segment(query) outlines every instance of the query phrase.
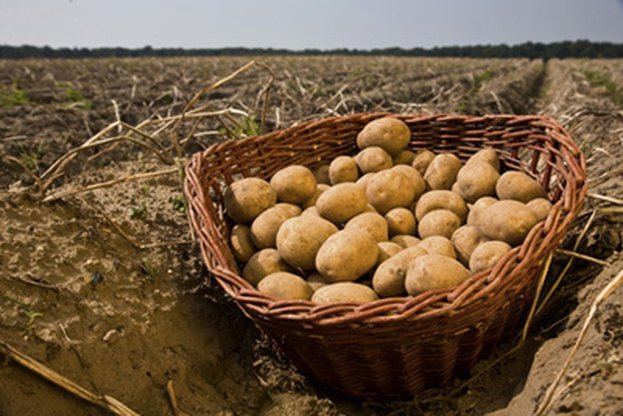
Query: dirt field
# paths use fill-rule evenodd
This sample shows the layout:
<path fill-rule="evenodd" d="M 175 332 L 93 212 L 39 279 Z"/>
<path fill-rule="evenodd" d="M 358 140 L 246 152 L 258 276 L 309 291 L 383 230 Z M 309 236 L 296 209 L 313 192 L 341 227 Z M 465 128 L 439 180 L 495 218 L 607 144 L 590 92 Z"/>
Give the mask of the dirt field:
<path fill-rule="evenodd" d="M 200 98 L 197 116 L 181 122 L 176 141 L 168 131 L 196 92 L 249 62 L 246 58 L 0 61 L 0 343 L 0 415 L 99 415 L 107 412 L 57 388 L 9 358 L 7 344 L 98 395 L 109 395 L 144 415 L 243 415 L 529 415 L 535 412 L 577 338 L 595 297 L 623 267 L 620 253 L 623 227 L 623 94 L 622 61 L 557 61 L 315 57 L 279 58 L 261 58 L 274 74 L 257 65 Z M 605 261 L 607 265 L 556 254 L 547 282 L 555 280 L 571 260 L 568 274 L 535 323 L 523 348 L 504 356 L 518 341 L 509 339 L 490 359 L 481 361 L 471 372 L 479 377 L 456 380 L 447 389 L 400 402 L 363 402 L 342 396 L 305 378 L 271 350 L 261 335 L 207 275 L 197 247 L 190 238 L 175 163 L 212 143 L 259 132 L 265 114 L 265 130 L 275 130 L 301 120 L 371 110 L 422 112 L 548 114 L 562 123 L 585 153 L 588 161 L 591 195 L 563 247 Z M 623 289 L 619 288 L 606 299 L 555 394 L 550 414 L 593 415 L 623 415 Z M 109 137 L 127 137 L 82 151 L 59 170 L 48 171 L 55 161 L 113 122 Z M 167 170 L 160 176 L 66 196 L 57 193 L 134 174 Z M 146 120 L 150 138 L 127 129 Z M 174 409 L 167 384 L 174 388 L 178 409 Z M 588 225 L 584 239 L 577 238 Z"/>

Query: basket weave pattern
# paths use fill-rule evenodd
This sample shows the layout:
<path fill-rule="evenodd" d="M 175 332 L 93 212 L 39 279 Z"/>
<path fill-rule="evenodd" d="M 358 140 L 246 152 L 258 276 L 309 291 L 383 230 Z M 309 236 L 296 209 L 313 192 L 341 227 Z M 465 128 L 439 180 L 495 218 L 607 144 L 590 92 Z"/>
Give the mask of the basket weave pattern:
<path fill-rule="evenodd" d="M 581 207 L 587 189 L 585 159 L 564 129 L 553 120 L 542 116 L 512 116 L 508 115 L 475 117 L 451 115 L 397 115 L 385 113 L 360 113 L 304 123 L 265 135 L 217 144 L 194 156 L 187 166 L 185 192 L 190 201 L 193 225 L 200 241 L 202 253 L 208 269 L 226 292 L 233 297 L 242 311 L 260 327 L 302 372 L 345 393 L 362 397 L 410 396 L 426 388 L 442 386 L 456 375 L 467 370 L 481 357 L 494 348 L 503 337 L 518 333 L 521 320 L 525 318 L 535 294 L 539 273 L 547 256 L 558 246 Z M 503 168 L 522 170 L 538 180 L 544 187 L 554 205 L 546 220 L 532 230 L 522 245 L 511 250 L 493 269 L 477 273 L 455 289 L 424 292 L 418 296 L 389 298 L 362 305 L 344 304 L 316 305 L 308 301 L 279 301 L 258 292 L 242 278 L 228 244 L 231 224 L 224 211 L 223 196 L 226 185 L 241 177 L 257 176 L 268 180 L 274 172 L 290 164 L 298 164 L 315 167 L 340 155 L 356 153 L 355 135 L 370 121 L 389 114 L 406 122 L 412 132 L 411 149 L 428 148 L 435 152 L 452 152 L 464 160 L 485 146 L 492 147 L 498 152 Z"/>

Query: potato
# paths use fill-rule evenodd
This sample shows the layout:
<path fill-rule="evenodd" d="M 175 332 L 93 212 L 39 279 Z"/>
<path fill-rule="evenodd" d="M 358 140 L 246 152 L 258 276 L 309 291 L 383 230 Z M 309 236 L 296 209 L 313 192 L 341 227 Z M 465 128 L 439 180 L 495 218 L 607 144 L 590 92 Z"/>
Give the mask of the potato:
<path fill-rule="evenodd" d="M 405 281 L 406 273 L 409 267 L 410 263 L 420 256 L 427 255 L 426 251 L 419 247 L 411 247 L 401 251 L 388 259 L 379 265 L 374 274 L 372 281 L 373 289 L 382 297 L 399 296 L 405 294 Z"/>
<path fill-rule="evenodd" d="M 390 241 L 395 243 L 404 248 L 407 248 L 417 246 L 422 241 L 416 237 L 412 235 L 394 235 L 396 236 L 392 237 Z"/>
<path fill-rule="evenodd" d="M 315 272 L 309 275 L 306 280 L 308 284 L 312 289 L 315 293 L 319 288 L 327 285 L 332 283 L 332 282 L 328 280 L 323 276 L 319 273 Z"/>
<path fill-rule="evenodd" d="M 295 217 L 301 214 L 301 208 L 295 205 L 287 203 L 279 203 L 274 206 L 261 213 L 252 223 L 250 231 L 250 237 L 256 247 L 261 248 L 274 248 L 276 245 L 276 236 L 279 229 L 283 222 L 290 218 Z"/>
<path fill-rule="evenodd" d="M 318 251 L 315 261 L 316 269 L 325 277 L 333 282 L 348 281 L 352 281 L 356 280 L 370 270 L 376 264 L 378 257 L 378 248 L 377 243 L 367 232 L 357 229 L 349 229 L 340 231 L 329 237 L 322 245 Z"/>
<path fill-rule="evenodd" d="M 377 213 L 365 212 L 350 219 L 346 224 L 344 228 L 345 230 L 352 229 L 358 229 L 367 232 L 375 241 L 379 242 L 388 240 L 388 225 L 383 216 Z"/>
<path fill-rule="evenodd" d="M 288 264 L 294 267 L 306 271 L 310 271 L 314 269 L 316 255 L 321 246 L 330 236 L 338 231 L 337 227 L 330 222 L 320 217 L 313 215 L 303 215 L 286 220 L 280 227 L 276 239 L 276 244 L 278 252 Z"/>
<path fill-rule="evenodd" d="M 314 291 L 311 288 L 304 279 L 294 274 L 286 272 L 277 272 L 268 275 L 261 280 L 258 284 L 258 291 L 272 296 L 280 300 L 310 300 Z"/>
<path fill-rule="evenodd" d="M 413 202 L 415 195 L 415 189 L 412 183 L 405 175 L 393 170 L 384 170 L 375 174 L 369 181 L 366 191 L 367 201 L 383 216 L 392 209 L 398 207 L 407 207 Z"/>
<path fill-rule="evenodd" d="M 250 227 L 240 224 L 236 224 L 232 229 L 230 237 L 230 241 L 233 253 L 236 260 L 241 263 L 246 263 L 257 250 L 251 239 L 250 232 Z"/>
<path fill-rule="evenodd" d="M 242 270 L 242 277 L 254 286 L 255 286 L 266 276 L 272 273 L 290 271 L 290 268 L 278 252 L 277 250 L 270 248 L 258 251 L 251 257 Z"/>
<path fill-rule="evenodd" d="M 547 194 L 540 184 L 525 173 L 517 171 L 508 171 L 501 175 L 496 186 L 496 192 L 499 199 L 502 200 L 510 199 L 525 203 L 537 198 L 547 198 Z"/>
<path fill-rule="evenodd" d="M 466 223 L 468 225 L 475 225 L 478 221 L 478 217 L 482 209 L 492 205 L 500 200 L 493 197 L 486 196 L 478 199 L 475 203 L 470 206 L 470 208 Z"/>
<path fill-rule="evenodd" d="M 530 209 L 537 218 L 537 222 L 544 221 L 547 217 L 552 207 L 552 205 L 550 201 L 544 198 L 537 198 L 532 200 L 525 205 Z"/>
<path fill-rule="evenodd" d="M 435 190 L 426 193 L 420 197 L 417 203 L 415 211 L 417 221 L 420 221 L 428 212 L 439 209 L 445 209 L 454 212 L 462 222 L 465 220 L 467 213 L 467 207 L 464 200 L 457 194 L 447 190 Z"/>
<path fill-rule="evenodd" d="M 424 175 L 428 167 L 434 158 L 435 158 L 435 154 L 429 150 L 425 149 L 421 149 L 421 150 L 417 152 L 411 165 L 415 169 L 422 175 Z"/>
<path fill-rule="evenodd" d="M 409 150 L 403 150 L 395 156 L 393 158 L 393 165 L 406 165 L 411 166 L 415 157 L 415 153 L 413 151 Z"/>
<path fill-rule="evenodd" d="M 436 155 L 427 168 L 423 177 L 432 190 L 438 190 L 443 189 L 449 191 L 456 180 L 457 173 L 461 167 L 461 162 L 455 155 L 447 153 Z"/>
<path fill-rule="evenodd" d="M 359 133 L 356 140 L 357 146 L 362 149 L 373 146 L 378 146 L 382 148 L 388 153 L 393 156 L 397 155 L 406 148 L 411 138 L 411 132 L 408 126 L 403 121 L 393 118 L 385 117 L 369 122 Z"/>
<path fill-rule="evenodd" d="M 464 225 L 456 230 L 452 235 L 451 242 L 457 254 L 457 259 L 466 266 L 469 265 L 469 260 L 475 248 L 479 245 L 488 240 L 478 230 L 476 227 L 469 225 Z"/>
<path fill-rule="evenodd" d="M 227 214 L 236 222 L 240 224 L 249 223 L 255 219 L 261 212 L 275 205 L 277 199 L 277 195 L 275 191 L 268 182 L 258 178 L 245 178 L 234 182 L 227 187 L 224 196 L 224 204 Z"/>
<path fill-rule="evenodd" d="M 305 208 L 301 214 L 301 216 L 308 215 L 313 215 L 319 217 L 320 217 L 320 215 L 317 211 L 316 206 L 311 206 L 306 208 Z"/>
<path fill-rule="evenodd" d="M 379 212 L 373 207 L 373 206 L 368 203 L 367 205 L 366 203 L 366 207 L 364 211 L 364 212 L 377 213 Z"/>
<path fill-rule="evenodd" d="M 490 165 L 495 171 L 499 173 L 500 169 L 500 161 L 497 153 L 494 149 L 490 148 L 486 148 L 479 151 L 473 155 L 466 161 L 465 166 L 472 163 L 486 163 Z"/>
<path fill-rule="evenodd" d="M 391 168 L 393 165 L 391 156 L 383 149 L 377 146 L 372 146 L 364 149 L 356 155 L 355 160 L 359 169 L 363 174 L 372 172 L 376 172 Z"/>
<path fill-rule="evenodd" d="M 340 283 L 335 283 L 324 286 L 318 289 L 312 296 L 312 302 L 319 304 L 340 303 L 352 303 L 359 304 L 371 302 L 377 300 L 378 298 L 377 294 L 370 288 L 362 284 L 349 282 L 342 282 Z"/>
<path fill-rule="evenodd" d="M 435 235 L 426 238 L 422 240 L 418 247 L 422 248 L 429 254 L 436 254 L 446 256 L 454 259 L 458 258 L 456 252 L 450 240 L 442 236 Z"/>
<path fill-rule="evenodd" d="M 465 201 L 472 203 L 484 196 L 496 195 L 496 184 L 500 176 L 498 172 L 489 164 L 485 162 L 473 161 L 460 169 L 457 175 L 457 180 L 455 184 L 458 192 Z"/>
<path fill-rule="evenodd" d="M 402 234 L 411 235 L 415 234 L 416 228 L 416 223 L 414 215 L 408 208 L 399 207 L 391 210 L 385 214 L 385 219 L 388 225 L 389 236 L 391 237 Z"/>
<path fill-rule="evenodd" d="M 392 168 L 392 170 L 401 173 L 407 177 L 413 186 L 415 190 L 414 200 L 418 200 L 421 196 L 426 190 L 426 183 L 418 171 L 413 168 L 409 166 L 404 165 L 400 165 Z"/>
<path fill-rule="evenodd" d="M 313 171 L 315 177 L 318 184 L 330 184 L 329 170 L 329 166 L 328 164 L 324 164 L 319 166 Z"/>
<path fill-rule="evenodd" d="M 505 254 L 511 250 L 511 246 L 504 242 L 500 241 L 487 241 L 477 246 L 473 252 L 469 260 L 469 267 L 473 274 L 493 267 Z"/>
<path fill-rule="evenodd" d="M 359 173 L 356 160 L 349 156 L 337 156 L 331 163 L 329 167 L 329 176 L 331 185 L 335 185 L 339 183 L 350 182 L 355 182 L 359 177 Z"/>
<path fill-rule="evenodd" d="M 449 210 L 441 209 L 431 211 L 424 216 L 418 223 L 418 233 L 421 239 L 437 235 L 445 237 L 449 239 L 452 235 L 461 225 L 461 221 L 455 213 Z"/>
<path fill-rule="evenodd" d="M 314 175 L 307 167 L 299 165 L 291 165 L 276 172 L 272 177 L 269 184 L 275 189 L 279 201 L 295 204 L 301 204 L 310 199 L 316 191 L 317 182 Z"/>
<path fill-rule="evenodd" d="M 531 229 L 537 222 L 537 218 L 525 204 L 514 200 L 503 200 L 483 209 L 478 217 L 475 225 L 484 236 L 492 240 L 498 240 L 503 241 L 513 246 L 521 244 Z"/>
<path fill-rule="evenodd" d="M 399 252 L 403 250 L 403 247 L 393 242 L 388 241 L 384 241 L 377 244 L 379 249 L 379 253 L 377 261 L 377 266 L 389 258 L 393 256 Z"/>
<path fill-rule="evenodd" d="M 368 203 L 363 187 L 354 183 L 341 183 L 332 187 L 320 195 L 316 203 L 316 208 L 320 216 L 336 224 L 343 224 L 353 217 L 365 211 Z"/>
<path fill-rule="evenodd" d="M 364 191 L 367 190 L 367 187 L 370 180 L 374 175 L 376 173 L 372 172 L 370 172 L 361 176 L 355 183 L 363 187 Z"/>
<path fill-rule="evenodd" d="M 456 286 L 462 283 L 470 277 L 470 272 L 458 261 L 448 257 L 435 254 L 421 255 L 411 262 L 406 274 L 405 285 L 406 290 L 409 295 L 415 295 L 429 290 L 448 289 Z"/>
<path fill-rule="evenodd" d="M 302 204 L 301 205 L 302 208 L 305 209 L 315 205 L 319 196 L 325 191 L 329 189 L 331 185 L 323 184 L 319 184 L 316 186 L 316 190 L 315 192 L 310 199 L 309 199 Z"/>

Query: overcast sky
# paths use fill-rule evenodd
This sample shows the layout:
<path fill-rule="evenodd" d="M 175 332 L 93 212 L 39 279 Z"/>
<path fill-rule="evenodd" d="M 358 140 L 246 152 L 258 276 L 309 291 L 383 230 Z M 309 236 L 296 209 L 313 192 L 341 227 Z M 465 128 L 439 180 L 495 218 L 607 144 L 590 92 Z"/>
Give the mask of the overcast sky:
<path fill-rule="evenodd" d="M 343 47 L 365 49 L 397 46 L 406 48 L 454 45 L 542 42 L 582 39 L 623 43 L 623 0 L 394 0 L 222 0 L 218 1 L 156 0 L 0 0 L 0 44 L 17 45 L 25 44 L 73 47 L 77 46 L 170 47 L 214 48 L 230 46 L 286 48 L 291 49 L 320 48 L 327 49 Z"/>

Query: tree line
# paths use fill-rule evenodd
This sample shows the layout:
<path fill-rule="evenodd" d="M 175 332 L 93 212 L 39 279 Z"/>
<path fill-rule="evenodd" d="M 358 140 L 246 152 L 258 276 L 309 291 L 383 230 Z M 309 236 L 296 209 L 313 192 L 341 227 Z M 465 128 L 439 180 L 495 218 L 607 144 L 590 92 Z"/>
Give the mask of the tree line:
<path fill-rule="evenodd" d="M 16 46 L 0 45 L 0 59 L 51 58 L 93 58 L 116 57 L 172 57 L 195 56 L 249 56 L 294 55 L 316 56 L 324 55 L 367 56 L 396 56 L 498 58 L 526 58 L 535 59 L 568 58 L 623 58 L 623 44 L 604 42 L 593 42 L 585 40 L 548 43 L 528 42 L 515 45 L 500 44 L 496 45 L 450 46 L 427 48 L 401 48 L 397 47 L 367 50 L 342 48 L 325 50 L 317 49 L 291 50 L 287 49 L 231 47 L 225 48 L 154 48 L 147 46 L 140 48 L 105 47 L 99 48 L 52 48 L 48 46 L 41 47 L 28 45 Z"/>

